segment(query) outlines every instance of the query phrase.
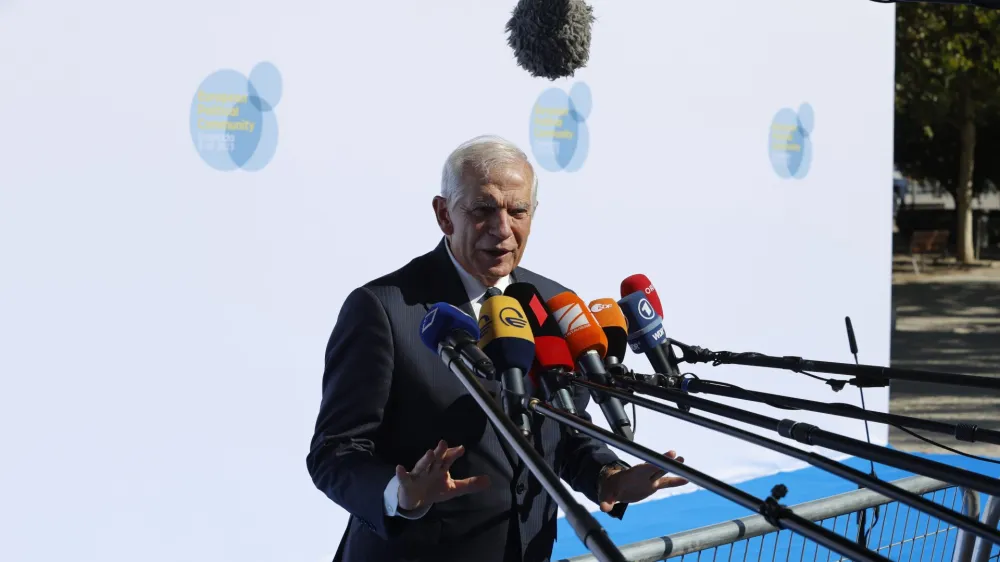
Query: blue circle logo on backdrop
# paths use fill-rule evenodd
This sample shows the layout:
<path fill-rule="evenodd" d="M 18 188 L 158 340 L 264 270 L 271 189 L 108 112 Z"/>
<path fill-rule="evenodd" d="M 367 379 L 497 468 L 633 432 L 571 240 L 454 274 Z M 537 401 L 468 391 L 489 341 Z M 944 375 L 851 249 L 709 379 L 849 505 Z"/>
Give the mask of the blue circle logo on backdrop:
<path fill-rule="evenodd" d="M 191 105 L 190 116 L 190 129 L 195 148 L 203 160 L 213 168 L 223 171 L 241 169 L 249 171 L 261 170 L 270 162 L 276 151 L 278 138 L 278 129 L 275 109 L 282 95 L 282 78 L 276 67 L 267 61 L 255 65 L 248 77 L 234 70 L 225 69 L 214 72 L 200 84 Z"/>
<path fill-rule="evenodd" d="M 535 102 L 530 116 L 529 134 L 532 152 L 540 165 L 546 170 L 555 172 L 560 171 L 574 172 L 582 168 L 589 149 L 589 130 L 586 123 L 592 109 L 592 98 L 590 88 L 583 82 L 574 85 L 568 93 L 560 88 L 551 88 L 544 91 Z"/>
<path fill-rule="evenodd" d="M 789 108 L 783 108 L 774 116 L 769 133 L 769 153 L 772 166 L 779 177 L 800 179 L 805 177 L 809 171 L 812 159 L 813 147 L 811 136 L 814 126 L 814 109 L 806 102 L 799 107 L 797 112 Z"/>

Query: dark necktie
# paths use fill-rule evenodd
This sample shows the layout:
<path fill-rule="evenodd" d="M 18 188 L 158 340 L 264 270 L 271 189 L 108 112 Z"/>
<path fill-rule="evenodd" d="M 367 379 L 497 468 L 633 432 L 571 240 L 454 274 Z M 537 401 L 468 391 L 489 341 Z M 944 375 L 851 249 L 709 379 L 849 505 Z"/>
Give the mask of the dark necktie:
<path fill-rule="evenodd" d="M 483 304 L 487 300 L 492 297 L 502 295 L 501 291 L 495 287 L 489 287 L 479 301 L 479 304 Z"/>

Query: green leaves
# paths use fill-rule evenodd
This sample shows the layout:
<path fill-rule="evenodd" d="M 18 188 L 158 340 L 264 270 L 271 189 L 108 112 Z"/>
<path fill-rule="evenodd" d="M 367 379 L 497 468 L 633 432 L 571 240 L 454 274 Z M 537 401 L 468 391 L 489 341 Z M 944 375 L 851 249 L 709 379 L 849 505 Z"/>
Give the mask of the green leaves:
<path fill-rule="evenodd" d="M 987 188 L 988 180 L 1000 185 L 1000 159 L 997 149 L 1000 145 L 1000 11 L 962 5 L 897 3 L 895 160 L 901 172 L 915 179 L 937 183 L 953 191 L 958 178 L 959 132 L 966 95 L 972 105 L 978 130 L 976 151 L 975 180 L 977 191 Z"/>

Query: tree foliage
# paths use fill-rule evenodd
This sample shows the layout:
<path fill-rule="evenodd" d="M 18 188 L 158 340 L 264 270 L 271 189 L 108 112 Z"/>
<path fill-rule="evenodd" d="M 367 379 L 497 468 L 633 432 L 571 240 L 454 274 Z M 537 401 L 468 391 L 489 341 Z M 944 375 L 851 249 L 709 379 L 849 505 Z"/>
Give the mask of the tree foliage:
<path fill-rule="evenodd" d="M 914 179 L 939 184 L 954 194 L 959 180 L 963 103 L 970 103 L 977 127 L 973 189 L 978 193 L 1000 183 L 1000 11 L 959 5 L 905 3 L 897 5 L 896 58 L 896 103 L 895 158 L 901 172 Z"/>

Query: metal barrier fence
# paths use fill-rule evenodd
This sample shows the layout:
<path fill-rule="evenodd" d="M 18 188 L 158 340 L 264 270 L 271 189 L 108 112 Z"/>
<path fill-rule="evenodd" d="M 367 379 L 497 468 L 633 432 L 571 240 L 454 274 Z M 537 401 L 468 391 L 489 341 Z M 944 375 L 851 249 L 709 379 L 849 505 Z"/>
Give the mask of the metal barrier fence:
<path fill-rule="evenodd" d="M 912 562 L 936 561 L 963 562 L 1000 562 L 1000 549 L 931 516 L 866 489 L 862 489 L 790 507 L 796 513 L 854 541 L 858 538 L 858 511 L 865 511 L 867 546 L 892 560 Z M 739 519 L 619 547 L 627 560 L 635 562 L 654 562 L 666 560 L 685 562 L 755 561 L 760 562 L 796 561 L 833 562 L 843 560 L 840 555 L 789 531 L 775 529 L 758 514 Z M 892 482 L 897 486 L 977 519 L 980 513 L 980 497 L 977 492 L 961 489 L 947 483 L 920 476 L 915 476 Z M 982 520 L 994 527 L 1000 520 L 1000 501 L 990 498 Z M 583 555 L 559 562 L 597 562 L 593 555 Z"/>

